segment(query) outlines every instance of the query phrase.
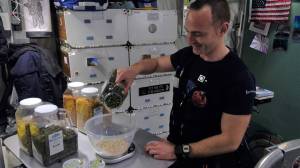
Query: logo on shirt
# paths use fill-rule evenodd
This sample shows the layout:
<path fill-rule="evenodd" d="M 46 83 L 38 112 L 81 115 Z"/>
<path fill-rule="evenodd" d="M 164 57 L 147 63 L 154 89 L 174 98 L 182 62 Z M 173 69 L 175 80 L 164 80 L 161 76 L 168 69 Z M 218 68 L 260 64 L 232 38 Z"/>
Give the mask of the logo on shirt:
<path fill-rule="evenodd" d="M 193 104 L 197 107 L 202 108 L 206 106 L 207 102 L 207 98 L 205 92 L 204 92 L 200 90 L 197 90 L 193 92 L 192 99 Z"/>
<path fill-rule="evenodd" d="M 198 81 L 202 83 L 207 82 L 207 81 L 205 76 L 200 74 L 198 78 Z"/>

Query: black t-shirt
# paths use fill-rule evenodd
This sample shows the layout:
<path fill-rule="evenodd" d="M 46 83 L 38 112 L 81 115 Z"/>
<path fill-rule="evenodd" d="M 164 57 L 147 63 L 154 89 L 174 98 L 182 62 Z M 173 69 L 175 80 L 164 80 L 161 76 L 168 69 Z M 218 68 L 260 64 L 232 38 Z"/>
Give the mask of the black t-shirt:
<path fill-rule="evenodd" d="M 251 113 L 251 109 L 254 103 L 255 92 L 255 80 L 253 76 L 248 70 L 244 63 L 240 60 L 236 54 L 231 51 L 220 61 L 212 62 L 204 61 L 200 56 L 196 55 L 192 52 L 192 47 L 186 47 L 171 55 L 171 62 L 176 71 L 176 75 L 179 80 L 178 88 L 176 82 L 174 84 L 173 108 L 172 109 L 170 119 L 170 135 L 168 136 L 168 140 L 176 144 L 182 144 L 196 142 L 211 136 L 216 135 L 221 133 L 221 117 L 223 112 L 226 113 L 236 115 L 246 115 Z"/>

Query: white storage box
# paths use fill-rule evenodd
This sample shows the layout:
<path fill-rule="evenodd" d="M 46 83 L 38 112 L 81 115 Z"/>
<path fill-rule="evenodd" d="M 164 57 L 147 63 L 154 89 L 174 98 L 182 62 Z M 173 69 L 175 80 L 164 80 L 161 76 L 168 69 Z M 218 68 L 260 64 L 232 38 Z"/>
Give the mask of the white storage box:
<path fill-rule="evenodd" d="M 87 83 L 100 82 L 104 81 L 108 79 L 111 71 L 116 68 L 124 68 L 129 66 L 128 55 L 128 49 L 125 47 L 107 47 L 105 48 L 99 48 L 77 49 L 72 49 L 62 48 L 63 55 L 62 56 L 63 62 L 64 72 L 70 79 L 70 81 L 81 81 Z"/>
<path fill-rule="evenodd" d="M 149 44 L 154 44 L 174 42 L 177 38 L 177 14 L 175 10 L 156 10 L 158 11 L 153 10 L 149 11 L 150 10 L 131 10 L 128 15 L 128 22 L 129 42 L 134 45 Z"/>
<path fill-rule="evenodd" d="M 169 104 L 172 103 L 173 93 L 173 89 L 172 76 L 170 76 L 172 75 L 154 78 L 138 79 L 133 82 L 131 89 L 131 106 L 135 109 L 141 109 L 147 107 L 151 107 L 159 105 Z"/>
<path fill-rule="evenodd" d="M 167 55 L 170 55 L 176 52 L 177 50 L 175 44 L 165 44 L 161 45 L 154 45 L 136 46 L 132 46 L 129 51 L 130 61 L 130 65 L 132 65 L 137 62 L 143 59 L 154 58 Z M 174 76 L 174 72 L 168 72 L 164 73 L 155 73 L 147 75 L 138 75 L 137 78 L 145 78 L 161 76 L 173 74 Z"/>
<path fill-rule="evenodd" d="M 169 121 L 172 105 L 166 105 L 162 106 L 158 106 L 156 107 L 143 109 L 134 111 L 136 116 L 137 122 L 137 127 L 140 128 L 141 128 L 151 133 L 158 135 L 164 133 L 169 132 Z"/>
<path fill-rule="evenodd" d="M 58 12 L 59 30 L 59 36 L 60 40 L 68 44 L 73 48 L 77 48 L 96 47 L 103 46 L 122 45 L 126 44 L 128 40 L 127 19 L 127 11 L 120 9 L 110 9 L 105 11 L 70 11 Z"/>

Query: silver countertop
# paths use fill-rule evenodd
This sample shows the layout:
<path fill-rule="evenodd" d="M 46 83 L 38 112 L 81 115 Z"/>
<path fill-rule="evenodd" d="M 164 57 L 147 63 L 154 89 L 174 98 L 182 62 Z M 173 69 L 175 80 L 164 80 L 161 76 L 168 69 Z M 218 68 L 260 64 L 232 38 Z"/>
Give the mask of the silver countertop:
<path fill-rule="evenodd" d="M 136 132 L 134 139 L 134 143 L 136 147 L 136 152 L 134 156 L 130 158 L 119 163 L 107 165 L 106 164 L 105 168 L 154 168 L 152 167 L 159 168 L 166 168 L 174 162 L 170 161 L 156 160 L 144 152 L 144 146 L 148 141 L 157 140 L 160 138 L 141 129 Z M 12 152 L 26 167 L 31 168 L 45 168 L 39 162 L 22 151 L 20 149 L 19 143 L 17 135 L 12 135 L 14 136 L 9 137 L 4 140 L 4 144 L 8 150 Z M 89 141 L 87 136 L 81 133 L 78 133 L 78 153 L 71 156 L 65 159 L 58 163 L 48 166 L 48 168 L 57 168 L 62 167 L 62 163 L 66 160 L 73 158 L 85 158 L 91 161 L 92 160 L 96 159 L 96 154 L 93 149 Z"/>

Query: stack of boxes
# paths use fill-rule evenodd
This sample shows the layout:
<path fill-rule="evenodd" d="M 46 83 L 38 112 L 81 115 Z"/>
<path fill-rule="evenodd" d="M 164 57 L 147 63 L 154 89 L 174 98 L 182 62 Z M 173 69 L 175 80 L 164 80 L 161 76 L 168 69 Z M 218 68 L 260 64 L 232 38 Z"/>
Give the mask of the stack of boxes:
<path fill-rule="evenodd" d="M 174 43 L 177 38 L 177 14 L 175 10 L 156 11 L 152 10 L 145 11 L 137 10 L 128 12 L 128 21 L 129 41 L 132 45 L 129 51 L 129 61 L 131 65 L 142 59 L 146 59 L 150 57 L 159 57 L 174 54 L 177 50 Z M 148 75 L 138 75 L 131 87 L 131 105 L 135 110 L 138 121 L 138 126 L 152 133 L 157 134 L 168 132 L 169 128 L 169 119 L 172 103 L 173 89 L 173 85 L 172 81 L 174 72 L 170 72 L 168 73 L 156 73 Z"/>
<path fill-rule="evenodd" d="M 59 37 L 63 44 L 61 48 L 62 50 L 62 60 L 65 74 L 69 76 L 70 81 L 79 81 L 95 85 L 101 90 L 101 88 L 104 83 L 109 77 L 114 68 L 129 67 L 128 50 L 127 44 L 128 40 L 127 19 L 128 11 L 121 9 L 109 9 L 104 11 L 80 11 L 66 10 L 58 12 L 59 30 Z M 117 112 L 121 112 L 127 110 L 130 105 L 130 96 L 128 96 L 121 107 L 112 111 Z"/>
<path fill-rule="evenodd" d="M 96 84 L 100 87 L 109 77 L 112 70 L 116 68 L 125 68 L 137 62 L 142 59 L 146 59 L 152 57 L 157 57 L 171 54 L 177 51 L 174 43 L 177 37 L 177 14 L 175 10 L 157 11 L 159 10 L 135 10 L 113 9 L 108 9 L 104 11 L 74 11 L 66 10 L 58 12 L 59 30 L 59 37 L 62 44 L 61 48 L 62 52 L 62 60 L 64 67 L 64 71 L 69 77 L 70 81 L 79 81 L 87 83 Z M 168 123 L 172 100 L 172 92 L 173 88 L 171 80 L 173 72 L 168 73 L 157 73 L 149 75 L 140 75 L 135 79 L 130 92 L 123 104 L 120 108 L 114 110 L 114 112 L 124 112 L 131 106 L 135 110 L 138 120 L 138 126 L 153 133 L 165 132 L 168 131 Z"/>

